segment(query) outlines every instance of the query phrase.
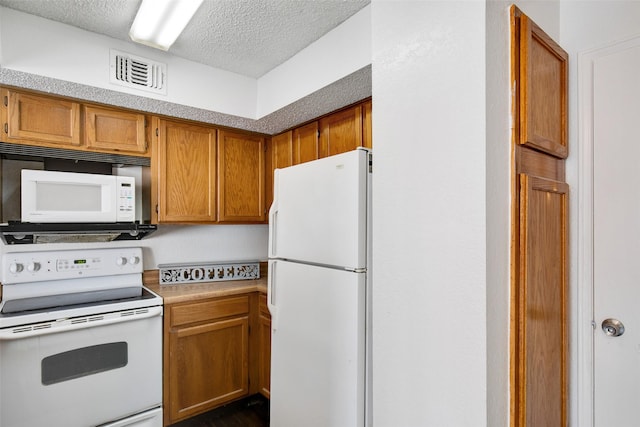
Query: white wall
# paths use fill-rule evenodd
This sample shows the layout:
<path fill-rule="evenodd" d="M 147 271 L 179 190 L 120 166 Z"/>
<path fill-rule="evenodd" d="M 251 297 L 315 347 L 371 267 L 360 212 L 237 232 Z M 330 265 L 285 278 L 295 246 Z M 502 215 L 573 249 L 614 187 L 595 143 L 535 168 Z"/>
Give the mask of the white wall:
<path fill-rule="evenodd" d="M 485 3 L 481 1 L 423 2 L 374 0 L 371 7 L 372 25 L 373 132 L 375 141 L 373 203 L 374 214 L 373 327 L 373 413 L 375 426 L 486 426 L 486 357 L 486 210 L 485 168 Z"/>
<path fill-rule="evenodd" d="M 1 67 L 5 68 L 106 89 L 148 97 L 174 103 L 212 110 L 254 119 L 257 88 L 256 80 L 182 59 L 161 51 L 132 43 L 125 42 L 6 8 L 0 8 Z M 166 96 L 127 88 L 109 83 L 110 56 L 108 52 L 111 48 L 168 64 L 168 91 Z"/>
<path fill-rule="evenodd" d="M 487 344 L 487 425 L 494 427 L 505 427 L 509 425 L 509 329 L 504 326 L 510 323 L 510 243 L 511 164 L 510 81 L 510 21 L 509 10 L 511 1 L 487 1 L 486 22 L 486 161 L 487 232 L 487 284 L 487 318 L 486 322 Z"/>
<path fill-rule="evenodd" d="M 257 118 L 262 117 L 312 93 L 370 64 L 371 60 L 371 17 L 370 6 L 366 6 L 343 23 L 287 61 L 258 79 L 258 89 Z"/>

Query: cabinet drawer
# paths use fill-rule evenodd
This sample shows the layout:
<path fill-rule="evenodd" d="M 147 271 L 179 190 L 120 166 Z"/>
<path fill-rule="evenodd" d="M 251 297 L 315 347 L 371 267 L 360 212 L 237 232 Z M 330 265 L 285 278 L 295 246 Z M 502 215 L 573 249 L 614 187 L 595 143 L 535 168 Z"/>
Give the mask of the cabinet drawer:
<path fill-rule="evenodd" d="M 225 317 L 245 314 L 249 312 L 249 296 L 234 297 L 208 300 L 202 302 L 190 303 L 182 305 L 174 306 L 170 308 L 171 326 L 178 326 L 192 323 L 212 320 Z"/>

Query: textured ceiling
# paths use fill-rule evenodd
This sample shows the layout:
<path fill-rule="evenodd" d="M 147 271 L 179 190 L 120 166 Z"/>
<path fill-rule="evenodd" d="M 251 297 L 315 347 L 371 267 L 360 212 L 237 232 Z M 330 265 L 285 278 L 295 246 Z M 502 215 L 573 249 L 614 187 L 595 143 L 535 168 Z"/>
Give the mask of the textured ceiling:
<path fill-rule="evenodd" d="M 371 0 L 205 0 L 185 30 L 168 52 L 190 60 L 247 76 L 257 78 L 284 62 L 331 30 L 368 4 Z M 0 5 L 129 42 L 128 32 L 141 0 L 0 0 Z"/>

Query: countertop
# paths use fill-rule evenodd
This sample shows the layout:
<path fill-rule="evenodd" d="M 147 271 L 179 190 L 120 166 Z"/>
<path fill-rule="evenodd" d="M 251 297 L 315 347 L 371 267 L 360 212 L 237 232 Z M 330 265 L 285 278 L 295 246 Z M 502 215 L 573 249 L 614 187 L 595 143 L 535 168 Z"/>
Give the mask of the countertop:
<path fill-rule="evenodd" d="M 245 293 L 256 292 L 267 293 L 267 281 L 265 276 L 258 279 L 192 283 L 164 285 L 159 285 L 158 270 L 144 271 L 143 280 L 145 286 L 162 297 L 165 305 L 169 304 L 194 301 L 206 298 L 211 298 Z"/>

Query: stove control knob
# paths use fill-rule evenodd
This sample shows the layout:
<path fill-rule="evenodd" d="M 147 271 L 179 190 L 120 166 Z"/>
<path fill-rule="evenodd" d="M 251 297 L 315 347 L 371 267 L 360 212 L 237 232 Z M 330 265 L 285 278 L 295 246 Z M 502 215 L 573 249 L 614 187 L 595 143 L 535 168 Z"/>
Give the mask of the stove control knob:
<path fill-rule="evenodd" d="M 133 256 L 129 258 L 129 263 L 133 265 L 135 265 L 139 263 L 140 262 L 140 258 L 137 256 Z"/>
<path fill-rule="evenodd" d="M 30 272 L 36 272 L 40 270 L 40 263 L 33 261 L 28 264 L 27 269 Z"/>
<path fill-rule="evenodd" d="M 127 261 L 127 258 L 125 257 L 118 257 L 116 261 L 116 263 L 118 266 L 122 266 L 126 265 Z"/>
<path fill-rule="evenodd" d="M 9 271 L 12 273 L 18 273 L 23 271 L 23 265 L 19 263 L 11 263 L 9 267 Z"/>

